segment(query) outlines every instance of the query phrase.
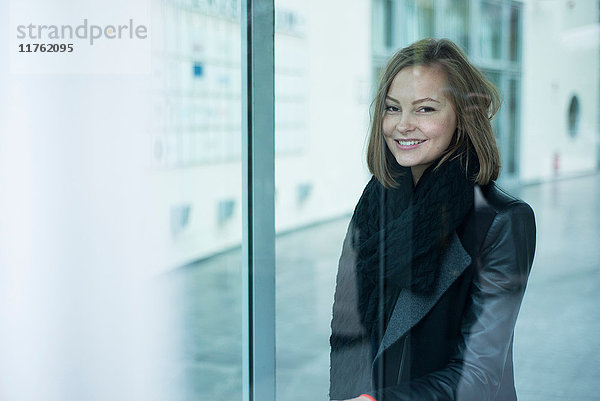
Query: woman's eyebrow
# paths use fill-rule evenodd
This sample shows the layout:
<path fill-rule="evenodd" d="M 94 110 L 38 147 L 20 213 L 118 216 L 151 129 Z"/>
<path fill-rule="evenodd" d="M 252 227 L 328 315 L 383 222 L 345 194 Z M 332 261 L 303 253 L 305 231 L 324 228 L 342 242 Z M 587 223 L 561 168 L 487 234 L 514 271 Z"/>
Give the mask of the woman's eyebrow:
<path fill-rule="evenodd" d="M 425 102 L 432 101 L 430 102 L 441 103 L 439 101 L 429 97 L 427 97 L 425 98 L 419 99 L 412 102 L 412 105 L 414 105 Z M 396 99 L 388 95 L 387 97 L 386 95 L 386 100 L 390 100 L 391 101 L 399 104 L 400 102 Z"/>
<path fill-rule="evenodd" d="M 430 102 L 440 103 L 439 101 L 429 97 L 425 98 L 424 98 L 416 100 L 412 102 L 412 105 L 414 105 L 425 102 L 432 101 Z"/>

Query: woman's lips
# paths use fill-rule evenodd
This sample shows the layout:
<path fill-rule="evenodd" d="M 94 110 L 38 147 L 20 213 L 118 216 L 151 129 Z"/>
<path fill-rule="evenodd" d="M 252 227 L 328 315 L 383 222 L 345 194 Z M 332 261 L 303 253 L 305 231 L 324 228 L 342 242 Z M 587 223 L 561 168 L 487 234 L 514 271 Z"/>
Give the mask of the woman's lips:
<path fill-rule="evenodd" d="M 416 148 L 426 141 L 427 140 L 413 139 L 396 139 L 394 140 L 396 143 L 398 148 L 402 150 L 410 150 Z"/>

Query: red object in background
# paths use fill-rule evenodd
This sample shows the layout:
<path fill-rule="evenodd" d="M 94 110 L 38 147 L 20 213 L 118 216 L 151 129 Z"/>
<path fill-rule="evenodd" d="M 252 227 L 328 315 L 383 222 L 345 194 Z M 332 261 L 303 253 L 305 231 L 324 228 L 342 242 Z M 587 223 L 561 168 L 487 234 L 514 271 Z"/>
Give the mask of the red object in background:
<path fill-rule="evenodd" d="M 553 171 L 555 175 L 558 174 L 559 169 L 560 165 L 560 156 L 558 153 L 554 153 L 553 160 Z"/>

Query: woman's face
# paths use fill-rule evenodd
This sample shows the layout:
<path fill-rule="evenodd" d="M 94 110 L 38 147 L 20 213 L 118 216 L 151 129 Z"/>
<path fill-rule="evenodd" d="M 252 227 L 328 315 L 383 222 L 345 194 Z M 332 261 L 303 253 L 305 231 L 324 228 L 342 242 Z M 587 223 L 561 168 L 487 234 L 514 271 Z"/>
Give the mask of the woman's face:
<path fill-rule="evenodd" d="M 446 74 L 441 66 L 412 66 L 403 68 L 395 77 L 385 99 L 385 113 L 383 119 L 383 131 L 386 143 L 400 166 L 411 167 L 414 183 L 418 182 L 425 169 L 434 161 L 439 158 L 448 147 L 457 126 L 457 120 L 452 101 L 445 95 L 444 90 L 447 86 Z"/>

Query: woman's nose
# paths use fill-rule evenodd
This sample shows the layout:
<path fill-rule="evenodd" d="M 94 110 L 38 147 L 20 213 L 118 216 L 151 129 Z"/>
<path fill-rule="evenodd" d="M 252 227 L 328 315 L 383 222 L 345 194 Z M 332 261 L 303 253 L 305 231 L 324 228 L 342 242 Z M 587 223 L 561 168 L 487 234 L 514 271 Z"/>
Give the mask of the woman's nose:
<path fill-rule="evenodd" d="M 412 131 L 414 128 L 414 122 L 410 113 L 403 113 L 398 119 L 396 126 L 396 130 L 401 134 Z"/>

